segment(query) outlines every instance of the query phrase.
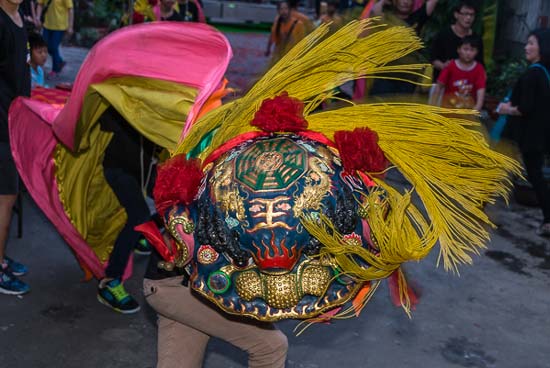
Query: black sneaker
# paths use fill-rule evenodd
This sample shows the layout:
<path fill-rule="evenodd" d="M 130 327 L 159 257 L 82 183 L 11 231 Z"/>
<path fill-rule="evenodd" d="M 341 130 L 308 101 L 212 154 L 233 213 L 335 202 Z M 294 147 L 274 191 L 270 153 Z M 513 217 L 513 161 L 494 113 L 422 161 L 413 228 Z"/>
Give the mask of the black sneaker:
<path fill-rule="evenodd" d="M 151 253 L 151 246 L 149 242 L 143 237 L 141 237 L 134 247 L 134 251 L 136 254 L 143 255 L 150 255 Z"/>
<path fill-rule="evenodd" d="M 98 287 L 98 292 L 97 297 L 99 302 L 116 311 L 125 314 L 130 314 L 138 312 L 140 310 L 140 306 L 134 298 L 128 294 L 123 285 L 119 279 L 114 279 L 106 283 L 104 287 Z"/>

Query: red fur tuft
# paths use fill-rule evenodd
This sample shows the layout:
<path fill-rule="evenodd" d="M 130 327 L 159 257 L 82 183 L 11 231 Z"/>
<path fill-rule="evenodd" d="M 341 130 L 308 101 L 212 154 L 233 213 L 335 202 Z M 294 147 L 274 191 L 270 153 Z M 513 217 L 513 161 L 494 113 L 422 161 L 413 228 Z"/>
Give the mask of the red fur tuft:
<path fill-rule="evenodd" d="M 352 131 L 339 131 L 335 132 L 334 137 L 335 142 L 340 154 L 344 168 L 348 173 L 352 173 L 357 170 L 368 172 L 379 172 L 384 170 L 387 165 L 387 161 L 382 150 L 378 144 L 378 137 L 376 133 L 368 128 L 357 128 Z"/>
<path fill-rule="evenodd" d="M 303 102 L 298 99 L 289 96 L 286 91 L 271 99 L 265 99 L 262 103 L 260 108 L 256 113 L 253 120 L 250 124 L 259 128 L 266 132 L 295 132 L 302 131 L 307 129 L 308 124 L 303 115 L 304 106 Z"/>
<path fill-rule="evenodd" d="M 200 160 L 196 159 L 187 160 L 185 155 L 178 155 L 168 160 L 158 167 L 157 178 L 153 193 L 158 213 L 162 214 L 166 209 L 171 207 L 176 204 L 181 203 L 188 205 L 192 202 L 196 195 L 203 177 L 203 173 Z"/>

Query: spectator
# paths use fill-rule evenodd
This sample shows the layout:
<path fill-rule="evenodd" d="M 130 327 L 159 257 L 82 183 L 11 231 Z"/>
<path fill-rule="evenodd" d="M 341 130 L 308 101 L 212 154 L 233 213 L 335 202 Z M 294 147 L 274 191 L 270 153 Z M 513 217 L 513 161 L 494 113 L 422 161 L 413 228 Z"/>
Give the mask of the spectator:
<path fill-rule="evenodd" d="M 36 4 L 34 0 L 23 0 L 20 6 L 20 10 L 23 15 L 24 24 L 28 34 L 32 32 L 36 31 L 36 27 L 37 23 L 36 22 L 37 18 L 36 13 Z"/>
<path fill-rule="evenodd" d="M 47 49 L 47 45 L 44 39 L 39 34 L 35 33 L 29 33 L 29 43 L 31 55 L 30 61 L 31 77 L 31 88 L 34 88 L 38 86 L 42 87 L 46 87 L 43 67 L 46 62 L 48 53 Z"/>
<path fill-rule="evenodd" d="M 371 13 L 375 16 L 386 14 L 395 17 L 414 29 L 419 35 L 424 25 L 432 14 L 437 4 L 438 0 L 427 0 L 421 7 L 414 11 L 414 0 L 379 0 L 374 6 Z"/>
<path fill-rule="evenodd" d="M 273 43 L 275 47 L 273 58 L 273 62 L 277 61 L 305 36 L 305 28 L 303 23 L 299 19 L 292 17 L 288 2 L 284 1 L 277 4 L 278 14 L 272 27 L 270 37 L 268 41 L 267 48 L 265 55 L 269 57 Z"/>
<path fill-rule="evenodd" d="M 436 90 L 434 94 L 438 100 L 441 93 L 444 93 L 442 104 L 443 107 L 454 108 L 461 108 L 474 109 L 480 112 L 483 105 L 485 92 L 486 80 L 486 74 L 483 65 L 475 60 L 479 46 L 479 41 L 477 37 L 471 36 L 466 36 L 461 40 L 457 50 L 458 58 L 450 62 L 443 70 L 439 76 L 437 83 Z"/>
<path fill-rule="evenodd" d="M 550 99 L 550 30 L 539 29 L 530 33 L 525 48 L 525 55 L 527 60 L 531 65 L 514 86 L 511 97 L 510 102 L 500 104 L 498 110 L 500 114 L 510 115 L 508 123 L 514 131 L 514 138 L 518 143 L 527 174 L 527 178 L 533 187 L 543 214 L 543 221 L 538 231 L 539 235 L 550 237 L 550 192 L 543 171 L 545 154 L 549 153 L 550 143 L 550 128 L 548 118 L 548 103 Z"/>
<path fill-rule="evenodd" d="M 467 0 L 462 0 L 454 10 L 455 23 L 439 32 L 436 36 L 432 44 L 431 53 L 431 60 L 434 70 L 434 80 L 436 80 L 439 74 L 450 62 L 458 57 L 457 50 L 461 39 L 466 36 L 471 36 L 476 38 L 479 45 L 478 52 L 475 60 L 484 65 L 483 57 L 484 53 L 483 42 L 481 37 L 473 32 L 472 27 L 474 23 L 476 14 L 476 9 L 472 2 Z"/>
<path fill-rule="evenodd" d="M 48 75 L 51 79 L 61 72 L 66 63 L 62 58 L 60 54 L 59 47 L 65 33 L 70 37 L 73 33 L 73 24 L 74 20 L 73 5 L 73 0 L 38 0 L 37 14 L 39 27 L 43 27 L 43 36 L 48 46 L 48 52 L 52 59 L 52 69 Z"/>
<path fill-rule="evenodd" d="M 27 63 L 28 53 L 28 40 L 23 18 L 19 12 L 19 6 L 23 0 L 0 0 L 0 58 L 0 293 L 15 295 L 23 294 L 29 291 L 29 286 L 16 277 L 27 272 L 26 267 L 10 258 L 6 257 L 5 252 L 13 209 L 17 196 L 19 179 L 11 152 L 8 128 L 8 110 L 13 100 L 18 96 L 30 96 L 30 71 Z"/>

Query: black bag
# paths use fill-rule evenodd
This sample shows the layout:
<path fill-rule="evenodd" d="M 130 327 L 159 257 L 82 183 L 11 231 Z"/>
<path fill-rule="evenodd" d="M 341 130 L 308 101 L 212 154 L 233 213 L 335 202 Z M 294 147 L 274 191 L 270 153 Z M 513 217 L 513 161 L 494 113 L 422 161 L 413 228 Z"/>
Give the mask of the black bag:
<path fill-rule="evenodd" d="M 44 7 L 41 14 L 40 19 L 41 24 L 43 24 L 45 19 L 45 15 L 52 1 L 53 0 L 48 0 L 48 1 Z"/>

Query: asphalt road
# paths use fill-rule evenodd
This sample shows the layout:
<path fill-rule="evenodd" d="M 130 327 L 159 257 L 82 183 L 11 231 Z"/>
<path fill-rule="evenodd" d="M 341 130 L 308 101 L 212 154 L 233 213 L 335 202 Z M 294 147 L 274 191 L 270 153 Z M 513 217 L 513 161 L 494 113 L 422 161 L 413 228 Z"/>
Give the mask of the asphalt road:
<path fill-rule="evenodd" d="M 422 262 L 406 265 L 407 272 L 421 294 L 421 299 L 411 319 L 400 309 L 391 304 L 385 283 L 377 292 L 359 318 L 312 326 L 297 338 L 293 332 L 297 321 L 284 321 L 278 325 L 288 335 L 290 345 L 287 367 L 313 368 L 345 367 L 410 368 L 423 367 L 444 368 L 463 367 L 486 368 L 550 368 L 550 242 L 534 234 L 541 215 L 536 209 L 522 206 L 512 201 L 509 208 L 501 201 L 487 210 L 497 225 L 487 250 L 474 258 L 474 265 L 462 267 L 459 276 L 447 273 L 441 268 L 436 268 L 437 254 L 432 254 Z M 68 247 L 28 196 L 24 200 L 24 229 L 22 238 L 18 240 L 14 221 L 7 254 L 28 264 L 30 271 L 24 278 L 31 286 L 32 292 L 22 297 L 0 295 L 0 368 L 41 368 L 154 367 L 156 351 L 155 313 L 143 302 L 140 290 L 146 259 L 142 256 L 135 256 L 135 271 L 126 288 L 141 302 L 142 311 L 134 315 L 120 315 L 99 304 L 96 299 L 96 282 L 80 282 L 83 275 Z M 213 339 L 208 348 L 204 368 L 246 367 L 246 354 L 221 341 Z M 65 47 L 62 51 L 69 62 L 61 81 L 70 81 L 88 50 Z M 239 42 L 238 34 L 230 35 L 231 42 Z"/>

